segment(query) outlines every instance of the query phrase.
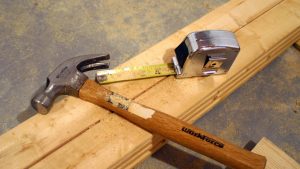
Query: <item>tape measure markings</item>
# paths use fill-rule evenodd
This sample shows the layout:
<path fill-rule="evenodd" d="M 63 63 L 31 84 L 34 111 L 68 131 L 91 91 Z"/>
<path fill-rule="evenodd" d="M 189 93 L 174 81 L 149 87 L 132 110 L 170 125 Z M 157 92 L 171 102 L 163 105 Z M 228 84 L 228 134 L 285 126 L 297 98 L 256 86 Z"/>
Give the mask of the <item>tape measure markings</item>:
<path fill-rule="evenodd" d="M 124 81 L 141 79 L 148 78 L 163 76 L 171 75 L 175 75 L 176 73 L 174 67 L 172 63 L 167 63 L 169 64 L 163 64 L 144 66 L 136 66 L 120 68 L 109 70 L 104 70 L 98 71 L 96 75 L 96 79 L 100 84 L 104 84 L 116 82 Z"/>

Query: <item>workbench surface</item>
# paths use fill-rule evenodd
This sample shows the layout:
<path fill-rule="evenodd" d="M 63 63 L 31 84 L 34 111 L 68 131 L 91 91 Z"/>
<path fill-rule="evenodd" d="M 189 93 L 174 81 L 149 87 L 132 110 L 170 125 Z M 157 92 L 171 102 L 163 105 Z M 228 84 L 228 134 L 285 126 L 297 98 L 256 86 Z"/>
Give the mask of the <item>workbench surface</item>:
<path fill-rule="evenodd" d="M 115 0 L 94 2 L 60 0 L 46 1 L 33 0 L 29 1 L 0 1 L 0 47 L 1 53 L 0 57 L 1 65 L 0 69 L 1 75 L 0 88 L 1 105 L 0 116 L 0 135 L 30 117 L 35 113 L 30 104 L 31 98 L 36 91 L 44 85 L 47 76 L 61 61 L 78 55 L 94 53 L 111 53 L 111 67 L 116 66 L 155 44 L 169 35 L 226 2 L 226 0 L 202 1 L 175 0 L 155 1 L 140 0 L 122 1 Z M 250 140 L 257 142 L 264 136 L 268 138 L 298 162 L 300 162 L 300 62 L 300 52 L 292 46 L 261 72 L 236 91 L 194 124 L 240 146 L 244 146 Z M 140 164 L 136 168 L 198 168 L 204 165 L 202 156 L 173 143 L 169 143 L 147 160 Z M 93 72 L 88 75 L 93 76 Z"/>

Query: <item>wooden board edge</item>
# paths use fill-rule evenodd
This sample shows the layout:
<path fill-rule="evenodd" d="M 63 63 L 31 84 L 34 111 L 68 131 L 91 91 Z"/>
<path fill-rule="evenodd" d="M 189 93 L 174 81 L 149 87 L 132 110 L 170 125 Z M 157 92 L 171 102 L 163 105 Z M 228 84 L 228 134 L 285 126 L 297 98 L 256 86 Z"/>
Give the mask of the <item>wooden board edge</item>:
<path fill-rule="evenodd" d="M 257 143 L 257 144 L 252 151 L 252 152 L 265 156 L 267 159 L 266 169 L 299 169 L 300 167 L 299 163 L 298 163 L 292 158 L 268 139 L 264 137 Z"/>

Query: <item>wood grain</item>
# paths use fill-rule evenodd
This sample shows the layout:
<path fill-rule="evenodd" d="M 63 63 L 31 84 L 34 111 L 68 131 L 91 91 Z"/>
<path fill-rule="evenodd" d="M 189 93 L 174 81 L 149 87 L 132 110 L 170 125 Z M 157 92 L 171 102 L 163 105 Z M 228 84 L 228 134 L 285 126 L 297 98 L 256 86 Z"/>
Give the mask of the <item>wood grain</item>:
<path fill-rule="evenodd" d="M 251 23 L 245 26 L 235 34 L 238 35 L 239 42 L 243 45 L 243 51 L 239 57 L 238 63 L 226 76 L 213 76 L 203 79 L 199 78 L 189 79 L 188 82 L 184 80 L 177 80 L 170 77 L 168 81 L 164 80 L 137 98 L 141 103 L 152 103 L 151 107 L 158 109 L 163 109 L 169 113 L 171 108 L 174 117 L 177 111 L 184 113 L 189 112 L 189 108 L 193 109 L 194 116 L 204 113 L 211 105 L 215 104 L 227 95 L 227 94 L 262 68 L 286 48 L 292 44 L 299 36 L 299 30 L 298 19 L 296 16 L 292 17 L 293 10 L 291 11 L 287 10 L 287 4 L 295 6 L 294 10 L 298 9 L 297 5 L 288 3 L 282 3 Z M 109 167 L 112 168 L 125 168 L 130 167 L 137 163 L 144 158 L 151 154 L 151 148 L 149 151 L 149 146 L 155 149 L 156 144 L 152 145 L 144 145 L 144 147 L 138 146 L 136 147 L 122 158 L 120 158 Z M 67 150 L 74 146 L 72 145 L 66 145 L 62 151 L 48 158 L 42 163 L 47 164 L 53 162 L 65 155 Z M 75 167 L 92 167 L 87 161 L 82 161 Z M 272 25 L 268 26 L 268 24 L 264 25 L 263 23 L 274 22 L 274 17 L 279 19 Z M 257 43 L 257 35 L 261 36 L 260 38 L 266 40 L 259 43 Z M 189 105 L 192 100 L 200 100 L 201 102 L 192 103 L 194 107 Z M 271 43 L 269 44 L 263 44 L 269 47 L 263 49 L 260 43 Z M 137 150 L 144 152 L 146 153 L 142 155 L 140 154 L 136 155 Z M 287 25 L 277 29 L 276 24 Z M 145 142 L 155 140 L 152 138 L 145 138 Z M 100 159 L 105 159 L 105 156 L 100 155 L 96 157 Z M 267 29 L 256 28 L 258 24 Z M 192 116 L 183 119 L 188 121 L 192 119 Z M 37 168 L 46 167 L 46 165 L 37 165 Z M 285 16 L 289 16 L 291 20 L 286 20 Z M 210 89 L 206 84 L 214 85 Z M 127 136 L 134 133 L 126 132 Z M 91 133 L 101 132 L 100 130 L 96 131 L 96 130 Z M 169 102 L 165 103 L 169 99 L 174 100 Z M 178 106 L 178 104 L 187 105 L 185 106 Z M 178 95 L 182 95 L 182 97 L 175 97 Z M 179 88 L 183 85 L 186 88 Z M 65 166 L 65 163 L 58 166 Z M 100 167 L 100 164 L 93 164 Z M 125 163 L 128 161 L 133 161 L 130 163 Z M 290 23 L 295 23 L 294 25 L 290 25 Z M 191 97 L 183 97 L 186 95 Z M 160 141 L 152 141 L 156 143 Z M 176 94 L 171 91 L 176 91 Z M 269 34 L 265 32 L 272 32 Z M 182 94 L 181 90 L 186 90 L 182 92 Z M 141 100 L 138 98 L 144 98 Z"/>
<path fill-rule="evenodd" d="M 290 157 L 283 151 L 269 140 L 268 139 L 264 137 L 265 138 L 262 138 L 254 148 L 252 151 L 253 152 L 263 155 L 267 157 L 267 160 L 266 169 L 299 169 L 300 167 L 300 166 L 295 160 Z"/>
<path fill-rule="evenodd" d="M 234 145 L 203 130 L 169 115 L 139 104 L 129 99 L 107 90 L 95 82 L 90 80 L 87 80 L 80 90 L 79 95 L 80 98 L 110 110 L 120 115 L 131 122 L 152 133 L 158 134 L 170 140 L 180 144 L 197 152 L 207 156 L 233 168 L 248 169 L 265 169 L 266 158 L 262 156 L 255 154 Z"/>
<path fill-rule="evenodd" d="M 222 29 L 235 31 L 242 46 L 242 50 L 236 63 L 226 76 L 210 77 L 204 79 L 200 78 L 179 81 L 172 78 L 157 78 L 104 86 L 129 98 L 135 98 L 139 102 L 159 110 L 175 113 L 171 115 L 190 122 L 203 115 L 203 114 L 261 69 L 287 47 L 299 39 L 299 3 L 295 1 L 289 1 L 269 0 L 265 1 L 255 0 L 239 0 L 230 2 L 172 35 L 130 60 L 121 66 L 136 65 L 143 65 L 160 63 L 173 54 L 167 51 L 175 47 L 187 33 L 195 30 L 206 29 Z M 164 142 L 160 137 L 154 136 L 114 114 L 92 104 L 70 97 L 66 97 L 56 103 L 48 116 L 36 115 L 0 137 L 0 168 L 22 168 L 30 166 L 34 168 L 65 168 L 69 167 L 86 168 L 124 168 L 132 166 L 148 156 Z M 179 86 L 188 84 L 187 89 L 194 87 L 195 89 L 185 91 L 182 99 L 175 98 L 177 92 L 183 89 Z M 147 95 L 158 90 L 155 97 L 151 97 L 147 99 Z M 170 95 L 161 92 L 164 85 Z M 170 96 L 175 101 L 168 100 Z M 173 105 L 179 103 L 183 106 Z"/>

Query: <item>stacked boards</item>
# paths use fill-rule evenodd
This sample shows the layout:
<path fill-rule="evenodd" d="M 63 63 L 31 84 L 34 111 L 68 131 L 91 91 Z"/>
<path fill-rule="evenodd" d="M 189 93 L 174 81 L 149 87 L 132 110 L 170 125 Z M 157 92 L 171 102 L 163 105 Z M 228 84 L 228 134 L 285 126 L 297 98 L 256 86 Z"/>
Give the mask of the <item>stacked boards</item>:
<path fill-rule="evenodd" d="M 171 35 L 164 40 L 126 62 L 119 67 L 125 66 L 146 65 L 157 64 L 170 61 L 174 49 L 188 33 L 199 30 L 216 29 L 234 31 L 241 47 L 241 51 L 231 69 L 226 75 L 205 77 L 205 78 L 176 79 L 172 76 L 106 85 L 105 87 L 140 103 L 191 123 L 202 116 L 215 105 L 263 68 L 287 48 L 300 39 L 300 3 L 296 0 L 233 0 Z M 159 136 L 149 133 L 116 115 L 102 108 L 73 97 L 67 97 L 57 101 L 49 114 L 45 116 L 37 114 L 0 137 L 0 168 L 113 168 L 130 168 L 147 157 L 164 144 L 164 139 Z"/>

